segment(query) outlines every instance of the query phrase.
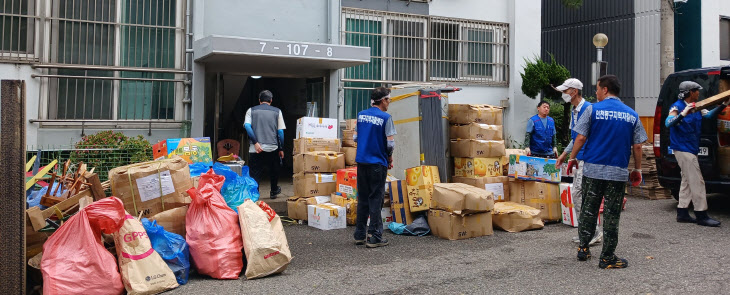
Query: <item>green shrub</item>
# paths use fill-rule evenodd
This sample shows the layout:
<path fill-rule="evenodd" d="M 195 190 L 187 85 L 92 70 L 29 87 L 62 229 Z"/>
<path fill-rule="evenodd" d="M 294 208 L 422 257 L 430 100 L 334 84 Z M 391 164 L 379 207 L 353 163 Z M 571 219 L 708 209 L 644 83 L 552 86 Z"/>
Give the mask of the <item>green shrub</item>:
<path fill-rule="evenodd" d="M 106 180 L 108 171 L 113 168 L 152 160 L 152 146 L 143 136 L 139 135 L 135 137 L 128 137 L 122 133 L 109 130 L 110 131 L 102 131 L 92 135 L 85 136 L 78 142 L 74 146 L 75 151 L 72 151 L 69 157 L 72 163 L 76 164 L 82 160 L 90 168 L 95 167 L 102 181 Z"/>

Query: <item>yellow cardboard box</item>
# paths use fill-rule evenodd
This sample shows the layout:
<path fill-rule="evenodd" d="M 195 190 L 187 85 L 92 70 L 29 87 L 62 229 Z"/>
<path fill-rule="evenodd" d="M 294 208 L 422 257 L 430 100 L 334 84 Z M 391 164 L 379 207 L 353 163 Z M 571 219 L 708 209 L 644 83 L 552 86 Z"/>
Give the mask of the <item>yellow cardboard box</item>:
<path fill-rule="evenodd" d="M 508 161 L 502 157 L 486 158 L 458 158 L 454 158 L 454 176 L 467 177 L 491 177 L 502 176 L 504 171 L 503 166 L 508 165 Z"/>
<path fill-rule="evenodd" d="M 419 166 L 407 169 L 405 172 L 406 180 L 407 193 L 410 210 L 412 212 L 425 211 L 430 208 L 432 193 L 433 195 L 433 184 L 440 183 L 440 176 L 437 166 Z"/>

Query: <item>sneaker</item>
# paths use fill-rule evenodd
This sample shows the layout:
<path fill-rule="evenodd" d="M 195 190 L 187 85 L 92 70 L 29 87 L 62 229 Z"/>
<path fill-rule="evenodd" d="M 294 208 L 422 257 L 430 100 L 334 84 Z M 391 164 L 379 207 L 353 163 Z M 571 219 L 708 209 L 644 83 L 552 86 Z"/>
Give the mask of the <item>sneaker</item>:
<path fill-rule="evenodd" d="M 276 199 L 277 197 L 281 192 L 281 187 L 277 185 L 276 190 L 272 190 L 270 193 L 270 198 L 272 199 Z"/>
<path fill-rule="evenodd" d="M 578 244 L 580 243 L 580 238 L 576 236 L 577 237 L 573 237 L 572 240 L 572 242 Z"/>
<path fill-rule="evenodd" d="M 601 231 L 599 232 L 596 233 L 596 234 L 590 242 L 589 245 L 594 245 L 602 242 L 603 234 L 603 232 Z"/>
<path fill-rule="evenodd" d="M 370 237 L 367 239 L 366 246 L 368 248 L 373 248 L 387 246 L 389 243 L 388 239 L 382 238 L 379 240 L 376 239 L 372 237 Z"/>
<path fill-rule="evenodd" d="M 591 254 L 589 248 L 585 247 L 580 247 L 578 248 L 577 259 L 580 261 L 586 261 L 591 258 Z"/>
<path fill-rule="evenodd" d="M 624 268 L 628 267 L 628 263 L 626 259 L 619 258 L 614 255 L 612 258 L 608 259 L 604 259 L 602 258 L 599 263 L 599 267 L 602 269 L 619 268 Z"/>
<path fill-rule="evenodd" d="M 357 240 L 357 238 L 354 242 L 354 244 L 359 246 L 360 245 L 365 245 L 366 240 L 365 239 L 361 240 Z"/>

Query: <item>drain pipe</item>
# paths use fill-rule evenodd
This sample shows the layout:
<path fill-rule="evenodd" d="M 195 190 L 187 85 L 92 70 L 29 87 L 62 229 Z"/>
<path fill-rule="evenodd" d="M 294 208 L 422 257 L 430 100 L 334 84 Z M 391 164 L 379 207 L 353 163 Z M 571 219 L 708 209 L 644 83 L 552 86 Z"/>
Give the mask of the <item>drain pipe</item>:
<path fill-rule="evenodd" d="M 183 111 L 184 113 L 184 137 L 191 137 L 192 119 L 192 74 L 192 57 L 193 51 L 192 47 L 193 39 L 192 28 L 193 24 L 191 11 L 192 11 L 193 0 L 186 0 L 186 9 L 185 20 L 186 24 L 184 33 L 185 41 L 185 58 L 184 65 L 187 77 L 184 83 Z"/>

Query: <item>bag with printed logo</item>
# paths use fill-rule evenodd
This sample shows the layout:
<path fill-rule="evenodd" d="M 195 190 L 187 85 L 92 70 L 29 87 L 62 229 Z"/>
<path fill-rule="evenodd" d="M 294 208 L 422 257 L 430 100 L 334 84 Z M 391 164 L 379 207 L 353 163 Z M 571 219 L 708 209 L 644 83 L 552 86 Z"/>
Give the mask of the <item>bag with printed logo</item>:
<path fill-rule="evenodd" d="M 188 282 L 190 268 L 189 251 L 188 244 L 182 236 L 165 230 L 163 226 L 157 224 L 155 220 L 150 221 L 149 219 L 143 217 L 142 223 L 150 239 L 153 248 L 162 258 L 174 273 L 178 284 L 183 285 Z"/>
<path fill-rule="evenodd" d="M 238 207 L 240 226 L 247 263 L 245 274 L 247 279 L 253 279 L 283 272 L 287 267 L 291 259 L 291 255 L 280 218 L 269 205 L 261 201 L 255 203 L 250 200 L 246 200 L 243 204 Z"/>
<path fill-rule="evenodd" d="M 238 224 L 238 214 L 228 207 L 220 192 L 224 182 L 224 176 L 215 174 L 212 169 L 200 176 L 199 185 L 200 189 L 192 188 L 187 191 L 192 199 L 186 217 L 186 239 L 189 245 L 191 256 L 198 273 L 218 279 L 238 279 L 243 267 L 243 258 L 242 251 L 243 245 L 240 228 Z"/>
<path fill-rule="evenodd" d="M 141 222 L 127 213 L 124 224 L 114 236 L 115 244 L 116 249 L 123 282 L 128 294 L 157 294 L 178 287 L 178 284 L 174 274 L 161 257 L 152 247 L 150 239 Z"/>
<path fill-rule="evenodd" d="M 120 294 L 125 290 L 114 256 L 101 244 L 101 232 L 111 234 L 118 231 L 124 223 L 125 211 L 122 201 L 115 197 L 109 197 L 90 204 L 81 210 L 62 225 L 46 242 L 43 247 L 43 256 L 41 262 L 41 268 L 43 279 L 43 294 L 49 295 L 58 294 Z"/>

